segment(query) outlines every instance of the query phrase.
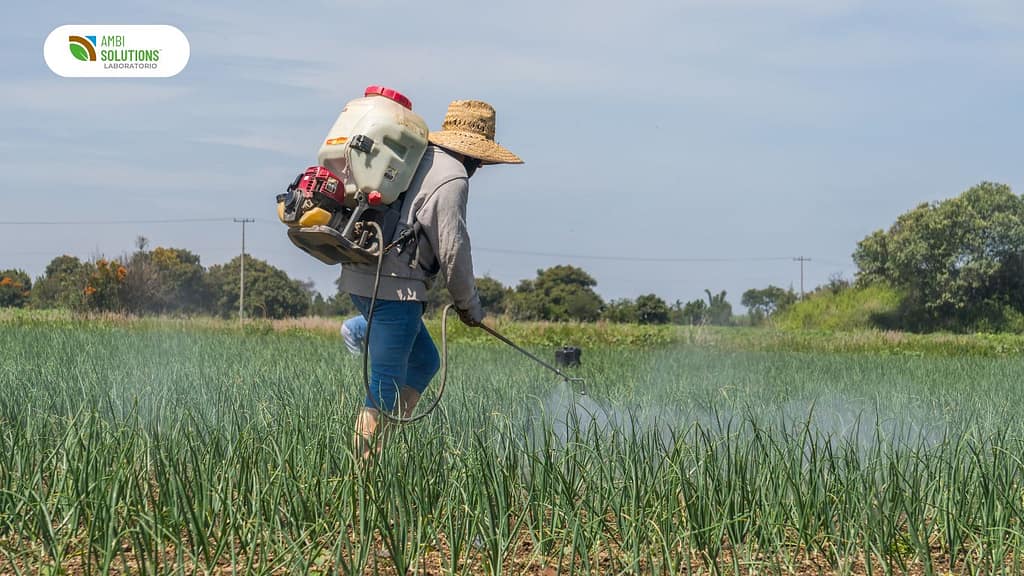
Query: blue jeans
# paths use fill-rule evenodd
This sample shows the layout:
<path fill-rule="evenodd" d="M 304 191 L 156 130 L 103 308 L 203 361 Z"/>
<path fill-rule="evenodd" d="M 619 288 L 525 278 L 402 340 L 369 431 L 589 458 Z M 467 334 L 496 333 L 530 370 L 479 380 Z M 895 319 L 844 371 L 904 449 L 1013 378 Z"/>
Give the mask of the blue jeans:
<path fill-rule="evenodd" d="M 440 367 L 440 359 L 436 346 L 422 321 L 423 303 L 414 301 L 394 301 L 377 299 L 375 307 L 368 346 L 370 357 L 370 393 L 374 396 L 365 398 L 365 406 L 391 412 L 395 411 L 400 387 L 406 386 L 422 394 Z M 369 315 L 370 298 L 352 295 L 352 301 L 365 318 Z"/>

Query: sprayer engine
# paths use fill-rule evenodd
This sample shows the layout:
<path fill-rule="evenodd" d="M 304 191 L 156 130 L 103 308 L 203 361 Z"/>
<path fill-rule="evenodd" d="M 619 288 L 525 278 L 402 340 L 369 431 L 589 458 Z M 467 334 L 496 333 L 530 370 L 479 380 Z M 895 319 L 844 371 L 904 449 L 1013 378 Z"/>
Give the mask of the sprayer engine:
<path fill-rule="evenodd" d="M 349 263 L 373 263 L 382 245 L 382 239 L 377 237 L 374 227 L 366 225 L 369 220 L 385 225 L 383 216 L 389 207 L 381 205 L 379 193 L 371 192 L 367 194 L 357 193 L 347 200 L 343 180 L 324 167 L 314 165 L 297 176 L 284 193 L 277 196 L 279 219 L 289 225 L 288 236 L 296 246 L 318 259 L 328 264 Z"/>
<path fill-rule="evenodd" d="M 279 218 L 286 224 L 304 226 L 324 225 L 330 222 L 332 215 L 341 211 L 344 203 L 343 196 L 339 199 L 338 193 L 342 183 L 337 177 L 325 168 L 314 166 L 299 174 L 288 187 L 286 193 L 277 196 Z"/>

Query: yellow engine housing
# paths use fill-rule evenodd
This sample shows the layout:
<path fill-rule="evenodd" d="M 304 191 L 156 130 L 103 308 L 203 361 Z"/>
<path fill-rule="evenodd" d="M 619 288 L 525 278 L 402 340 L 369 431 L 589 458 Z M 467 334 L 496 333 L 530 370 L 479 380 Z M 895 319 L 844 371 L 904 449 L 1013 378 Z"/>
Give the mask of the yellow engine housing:
<path fill-rule="evenodd" d="M 297 221 L 289 222 L 285 220 L 285 207 L 284 202 L 278 202 L 277 207 L 277 215 L 281 221 L 291 227 L 306 227 L 324 225 L 329 223 L 332 216 L 330 212 L 319 207 L 315 207 L 304 212 Z"/>

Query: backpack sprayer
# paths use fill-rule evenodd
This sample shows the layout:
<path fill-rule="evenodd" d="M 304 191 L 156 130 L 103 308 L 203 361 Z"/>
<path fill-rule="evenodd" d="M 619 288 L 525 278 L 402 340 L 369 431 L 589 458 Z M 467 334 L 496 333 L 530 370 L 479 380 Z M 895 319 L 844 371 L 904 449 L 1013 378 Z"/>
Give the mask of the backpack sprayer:
<path fill-rule="evenodd" d="M 441 400 L 447 377 L 447 317 L 452 305 L 445 306 L 442 315 L 442 375 L 435 401 L 422 413 L 413 417 L 396 416 L 378 408 L 369 385 L 367 349 L 378 291 L 384 254 L 414 238 L 409 227 L 396 238 L 404 197 L 428 144 L 428 128 L 424 120 L 412 111 L 412 101 L 395 90 L 373 85 L 365 90 L 364 97 L 348 102 L 329 131 L 318 153 L 318 165 L 306 169 L 276 198 L 278 218 L 288 226 L 288 237 L 297 247 L 326 264 L 376 264 L 376 273 L 363 344 L 363 378 L 367 396 L 385 419 L 405 423 L 414 422 L 430 414 Z M 570 382 L 584 382 L 579 378 L 572 378 L 528 352 L 487 326 L 480 324 L 481 328 Z"/>
<path fill-rule="evenodd" d="M 397 227 L 403 196 L 427 147 L 428 128 L 424 120 L 413 112 L 410 100 L 394 90 L 378 86 L 369 86 L 362 97 L 348 102 L 327 135 L 318 153 L 318 165 L 307 169 L 296 177 L 285 193 L 277 196 L 279 219 L 289 226 L 288 236 L 295 245 L 326 264 L 373 263 Z M 379 230 L 368 224 L 372 222 L 378 223 Z"/>

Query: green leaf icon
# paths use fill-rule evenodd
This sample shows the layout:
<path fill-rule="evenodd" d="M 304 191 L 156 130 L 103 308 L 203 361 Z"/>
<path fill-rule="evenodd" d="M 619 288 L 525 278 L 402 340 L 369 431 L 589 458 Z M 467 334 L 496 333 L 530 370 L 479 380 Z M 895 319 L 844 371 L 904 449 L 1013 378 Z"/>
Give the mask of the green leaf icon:
<path fill-rule="evenodd" d="M 85 48 L 78 44 L 73 43 L 69 45 L 69 47 L 71 52 L 74 57 L 81 61 L 88 61 L 89 59 L 88 53 Z"/>

